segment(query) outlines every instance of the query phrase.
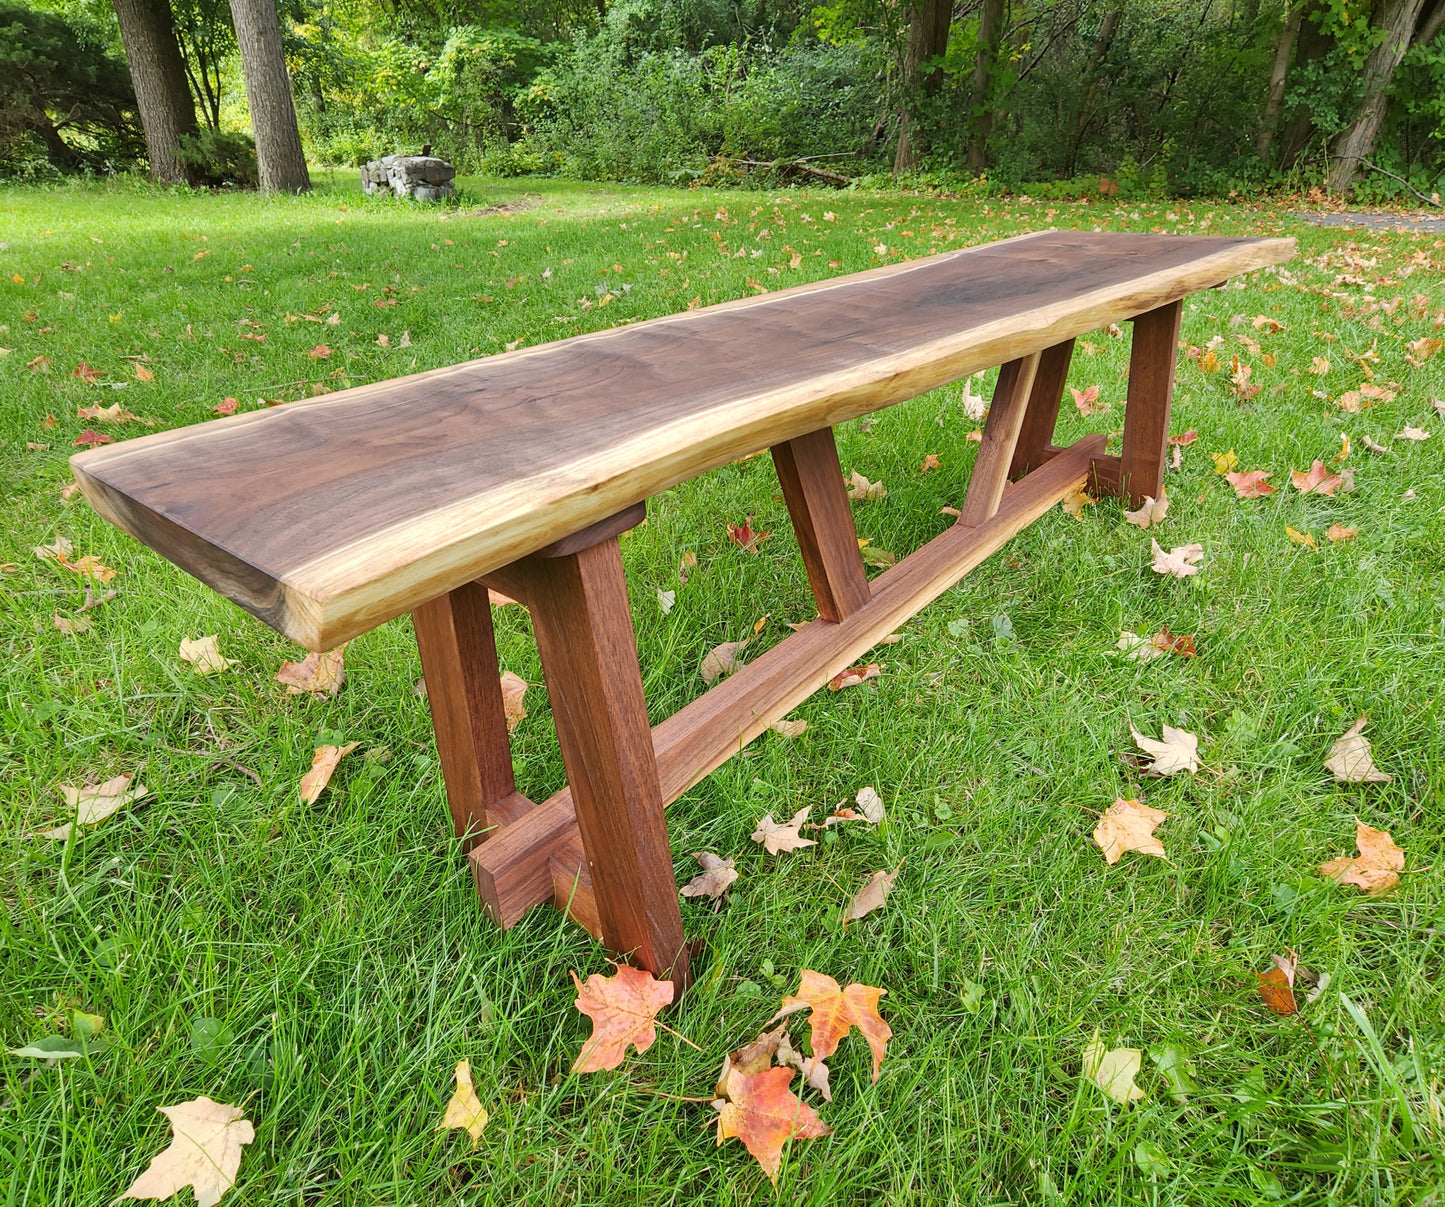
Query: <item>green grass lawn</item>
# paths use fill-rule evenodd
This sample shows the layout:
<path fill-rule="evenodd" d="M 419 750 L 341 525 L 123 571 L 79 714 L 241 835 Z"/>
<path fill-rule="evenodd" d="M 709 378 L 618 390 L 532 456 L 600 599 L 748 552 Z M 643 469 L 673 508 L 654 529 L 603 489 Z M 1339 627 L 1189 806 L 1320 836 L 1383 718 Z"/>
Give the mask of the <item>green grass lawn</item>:
<path fill-rule="evenodd" d="M 361 198 L 348 172 L 301 199 L 165 194 L 140 185 L 0 190 L 0 406 L 3 847 L 0 1047 L 15 1048 L 69 1027 L 73 1011 L 104 1015 L 110 1046 L 56 1065 L 0 1054 L 0 1203 L 108 1204 L 171 1138 L 157 1107 L 202 1095 L 244 1106 L 257 1131 L 226 1204 L 771 1203 L 775 1191 L 738 1142 L 715 1148 L 708 1099 L 724 1054 L 751 1039 L 806 968 L 881 987 L 894 1036 L 877 1085 L 856 1035 L 833 1058 L 834 1103 L 807 1096 L 835 1133 L 788 1149 L 775 1197 L 792 1203 L 1420 1203 L 1444 1188 L 1445 1000 L 1438 985 L 1445 920 L 1445 413 L 1445 358 L 1412 341 L 1445 337 L 1445 239 L 1312 228 L 1277 206 L 967 202 L 874 193 L 665 191 L 527 181 L 467 183 L 463 205 L 442 210 Z M 301 651 L 99 519 L 67 485 L 67 457 L 85 427 L 122 439 L 149 429 L 76 418 L 77 407 L 116 404 L 163 427 L 204 421 L 229 397 L 241 410 L 1046 226 L 1297 236 L 1299 258 L 1186 303 L 1183 339 L 1224 366 L 1212 374 L 1181 354 L 1174 431 L 1198 430 L 1169 479 L 1169 517 L 1146 533 L 1124 521 L 1117 502 L 1051 513 L 906 626 L 879 679 L 805 703 L 803 737 L 763 736 L 668 811 L 679 882 L 695 873 L 691 851 L 736 855 L 741 877 L 724 907 L 684 902 L 688 935 L 705 939 L 696 986 L 667 1019 L 703 1051 L 666 1035 L 615 1073 L 569 1074 L 587 1033 L 568 974 L 608 971 L 604 951 L 545 906 L 504 934 L 484 918 L 450 829 L 410 623 L 387 623 L 346 649 L 349 682 L 333 701 L 286 695 L 274 672 Z M 701 657 L 768 615 L 757 649 L 814 614 L 770 461 L 758 456 L 664 493 L 624 543 L 649 706 L 659 719 L 702 692 Z M 888 498 L 854 505 L 859 534 L 901 557 L 949 524 L 976 449 L 957 385 L 839 429 L 843 467 L 887 484 Z M 869 784 L 883 795 L 887 821 L 824 833 L 818 847 L 774 858 L 748 839 L 761 815 L 827 809 Z M 1070 383 L 1113 405 L 1085 419 L 1066 399 L 1061 441 L 1121 427 L 1128 331 L 1081 340 Z M 1391 832 L 1408 854 L 1401 887 L 1377 899 L 1321 878 L 1318 864 L 1354 852 L 1355 817 Z M 67 818 L 57 784 L 93 783 L 129 770 L 152 794 L 65 843 L 32 835 Z M 1167 861 L 1132 853 L 1110 868 L 1090 838 L 1098 814 L 1121 796 L 1163 809 Z M 564 781 L 543 687 L 533 686 L 514 744 L 520 790 L 540 800 Z M 1267 1011 L 1253 977 L 1288 948 L 1329 983 L 1302 1022 Z M 1079 1075 L 1095 1030 L 1106 1045 L 1144 1049 L 1141 1103 L 1122 1109 Z M 1170 723 L 1201 735 L 1199 774 L 1141 779 L 1129 723 L 1150 734 Z M 62 537 L 120 572 L 86 632 L 60 632 L 85 601 L 82 577 L 31 551 Z M 1336 785 L 1321 760 L 1361 712 L 1388 784 Z M 492 1122 L 475 1150 L 463 1132 L 434 1130 L 465 1057 Z M 1328 498 L 1291 489 L 1289 471 L 1338 458 L 1345 434 L 1356 490 Z M 1156 633 L 1194 634 L 1199 657 L 1130 661 L 1114 649 L 1122 631 Z M 525 612 L 497 611 L 503 666 L 542 683 Z M 315 806 L 296 797 L 316 744 L 359 741 Z M 903 865 L 887 907 L 842 929 L 840 911 L 872 872 Z M 1166 547 L 1201 542 L 1202 573 L 1183 581 L 1150 573 L 1150 536 Z M 1270 470 L 1276 495 L 1239 500 L 1209 455 L 1234 450 L 1240 469 Z M 178 642 L 214 632 L 234 668 L 202 678 L 177 657 Z M 728 542 L 725 525 L 748 517 L 775 535 L 753 556 Z M 1195 1087 L 1178 1101 L 1150 1053 L 1187 1058 Z M 1376 406 L 1349 415 L 1334 400 L 1388 382 Z M 1262 390 L 1242 400 L 1228 379 L 1237 354 Z M 1359 530 L 1353 541 L 1326 540 L 1332 522 Z"/>

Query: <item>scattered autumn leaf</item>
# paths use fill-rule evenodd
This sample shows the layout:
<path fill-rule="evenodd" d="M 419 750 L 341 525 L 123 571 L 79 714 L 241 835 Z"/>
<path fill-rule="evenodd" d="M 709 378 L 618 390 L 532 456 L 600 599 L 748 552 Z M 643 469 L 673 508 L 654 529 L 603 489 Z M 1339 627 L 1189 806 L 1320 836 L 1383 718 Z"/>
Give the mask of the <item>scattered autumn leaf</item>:
<path fill-rule="evenodd" d="M 1131 723 L 1130 731 L 1139 747 L 1154 758 L 1154 762 L 1146 769 L 1147 773 L 1168 776 L 1183 771 L 1194 773 L 1199 767 L 1197 735 L 1165 724 L 1162 728 L 1163 741 L 1152 739 L 1140 733 Z"/>
<path fill-rule="evenodd" d="M 1359 529 L 1345 527 L 1337 523 L 1332 523 L 1326 532 L 1326 537 L 1332 542 L 1346 541 L 1355 538 L 1358 534 Z"/>
<path fill-rule="evenodd" d="M 1095 385 L 1082 390 L 1073 387 L 1069 388 L 1075 405 L 1081 417 L 1087 417 L 1108 409 L 1109 403 L 1098 403 L 1099 387 Z"/>
<path fill-rule="evenodd" d="M 1367 449 L 1373 453 L 1379 455 L 1384 455 L 1389 453 L 1390 449 L 1377 443 L 1372 437 L 1367 434 L 1362 437 L 1362 442 Z"/>
<path fill-rule="evenodd" d="M 815 1057 L 824 1061 L 835 1052 L 838 1044 L 853 1027 L 857 1027 L 868 1043 L 872 1056 L 872 1080 L 876 1083 L 892 1030 L 879 1014 L 878 1004 L 886 990 L 857 983 L 841 988 L 833 977 L 803 968 L 798 993 L 785 997 L 779 1010 L 769 1022 L 773 1022 L 801 1010 L 810 1010 L 810 1044 Z"/>
<path fill-rule="evenodd" d="M 156 1156 L 120 1198 L 141 1199 L 166 1199 L 191 1186 L 197 1207 L 214 1207 L 228 1190 L 234 1186 L 244 1146 L 254 1141 L 254 1129 L 241 1108 L 216 1102 L 202 1095 L 192 1101 L 156 1108 L 169 1119 L 173 1135 L 172 1143 Z"/>
<path fill-rule="evenodd" d="M 1319 871 L 1324 876 L 1354 885 L 1371 894 L 1380 894 L 1398 886 L 1400 873 L 1404 866 L 1404 852 L 1394 842 L 1389 832 L 1373 828 L 1356 819 L 1356 838 L 1359 855 L 1330 861 L 1320 866 Z"/>
<path fill-rule="evenodd" d="M 751 836 L 752 841 L 762 843 L 767 852 L 774 855 L 814 845 L 816 841 L 802 838 L 799 831 L 808 818 L 812 806 L 805 806 L 796 813 L 786 826 L 775 822 L 770 812 L 760 820 Z"/>
<path fill-rule="evenodd" d="M 61 784 L 57 786 L 68 806 L 76 811 L 74 820 L 55 828 L 38 832 L 36 836 L 60 840 L 70 838 L 74 826 L 90 826 L 102 821 L 124 807 L 149 795 L 149 790 L 142 784 L 131 785 L 133 773 L 123 773 L 97 785 L 74 786 Z"/>
<path fill-rule="evenodd" d="M 987 414 L 989 409 L 987 401 L 979 395 L 973 393 L 971 379 L 966 378 L 963 383 L 963 388 L 961 396 L 961 407 L 964 414 L 968 419 L 977 422 L 983 420 Z"/>
<path fill-rule="evenodd" d="M 458 1062 L 455 1072 L 456 1087 L 446 1109 L 443 1119 L 434 1130 L 455 1129 L 465 1129 L 472 1138 L 472 1147 L 476 1146 L 489 1120 L 489 1114 L 475 1094 L 469 1061 L 464 1059 Z"/>
<path fill-rule="evenodd" d="M 1088 495 L 1082 486 L 1075 488 L 1060 501 L 1064 510 L 1073 517 L 1081 519 L 1083 506 L 1092 505 L 1097 503 L 1096 499 Z"/>
<path fill-rule="evenodd" d="M 1152 833 L 1169 815 L 1132 799 L 1117 799 L 1101 817 L 1093 833 L 1093 838 L 1110 865 L 1116 864 L 1125 852 L 1133 850 L 1167 859 L 1162 842 Z"/>
<path fill-rule="evenodd" d="M 1189 635 L 1173 635 L 1165 626 L 1151 638 L 1152 644 L 1162 652 L 1168 653 L 1187 658 L 1197 657 L 1193 634 Z"/>
<path fill-rule="evenodd" d="M 1340 476 L 1330 474 L 1326 466 L 1316 458 L 1308 472 L 1291 471 L 1291 483 L 1301 493 L 1316 493 L 1332 497 L 1345 482 Z"/>
<path fill-rule="evenodd" d="M 527 714 L 524 702 L 524 696 L 529 686 L 527 682 L 513 672 L 508 671 L 501 674 L 500 681 L 506 727 L 509 734 L 514 731 Z"/>
<path fill-rule="evenodd" d="M 710 685 L 720 678 L 733 673 L 744 665 L 741 655 L 747 644 L 747 641 L 722 643 L 709 651 L 705 656 L 700 666 L 700 673 L 705 682 Z"/>
<path fill-rule="evenodd" d="M 1170 446 L 1186 446 L 1193 443 L 1198 439 L 1199 432 L 1194 429 L 1190 429 L 1181 434 L 1171 435 L 1166 443 Z"/>
<path fill-rule="evenodd" d="M 133 422 L 148 426 L 155 426 L 155 420 L 139 416 L 125 409 L 118 401 L 109 407 L 103 407 L 98 403 L 85 407 L 77 406 L 76 418 L 91 419 L 106 423 L 120 423 Z"/>
<path fill-rule="evenodd" d="M 54 627 L 63 634 L 70 635 L 77 635 L 93 628 L 93 623 L 88 617 L 78 616 L 73 619 L 61 616 L 57 611 L 52 618 Z"/>
<path fill-rule="evenodd" d="M 811 1139 L 829 1135 L 831 1130 L 812 1109 L 788 1089 L 795 1072 L 787 1067 L 772 1067 L 752 1075 L 733 1069 L 726 1072 L 722 1095 L 711 1104 L 719 1112 L 717 1142 L 719 1146 L 729 1138 L 739 1138 L 775 1186 L 780 1169 L 782 1145 L 792 1138 Z"/>
<path fill-rule="evenodd" d="M 838 691 L 844 688 L 858 685 L 869 679 L 880 677 L 882 672 L 883 664 L 875 663 L 867 663 L 848 668 L 833 677 L 827 684 L 829 691 Z"/>
<path fill-rule="evenodd" d="M 1276 488 L 1266 481 L 1271 475 L 1270 471 L 1229 472 L 1225 476 L 1238 497 L 1243 499 L 1264 497 L 1275 492 Z"/>
<path fill-rule="evenodd" d="M 83 359 L 72 371 L 70 375 L 80 379 L 88 385 L 92 385 L 101 376 L 106 375 L 104 371 L 97 370 L 89 366 Z"/>
<path fill-rule="evenodd" d="M 1312 357 L 1312 363 L 1306 371 L 1314 375 L 1324 375 L 1329 373 L 1331 369 L 1331 362 L 1326 357 L 1316 355 Z"/>
<path fill-rule="evenodd" d="M 1184 546 L 1172 548 L 1166 553 L 1156 541 L 1151 539 L 1153 558 L 1152 569 L 1157 573 L 1182 578 L 1197 574 L 1204 554 L 1203 546 L 1197 542 Z"/>
<path fill-rule="evenodd" d="M 882 908 L 900 871 L 890 873 L 884 870 L 874 872 L 867 884 L 854 895 L 844 914 L 844 923 L 858 920 L 877 909 Z"/>
<path fill-rule="evenodd" d="M 599 973 L 591 974 L 584 986 L 575 972 L 570 973 L 578 992 L 575 1004 L 578 1010 L 593 1019 L 593 1031 L 572 1068 L 575 1074 L 617 1068 L 625 1057 L 628 1046 L 634 1046 L 639 1053 L 647 1051 L 656 1039 L 654 1019 L 659 1010 L 673 1001 L 674 987 L 670 981 L 657 981 L 650 972 L 618 964 L 615 976 L 607 977 Z"/>
<path fill-rule="evenodd" d="M 1317 548 L 1317 544 L 1311 534 L 1297 530 L 1291 526 L 1286 525 L 1285 530 L 1287 537 L 1293 542 L 1313 549 Z"/>
<path fill-rule="evenodd" d="M 881 796 L 871 785 L 860 789 L 855 798 L 855 802 L 859 807 L 865 820 L 874 825 L 878 825 L 883 821 L 885 814 L 885 808 Z"/>
<path fill-rule="evenodd" d="M 1367 723 L 1367 717 L 1362 715 L 1355 724 L 1334 742 L 1324 763 L 1338 782 L 1390 782 L 1394 777 L 1378 770 L 1374 764 L 1369 740 L 1364 737 L 1362 732 Z"/>
<path fill-rule="evenodd" d="M 1167 514 L 1169 504 L 1166 492 L 1162 491 L 1157 501 L 1153 496 L 1146 496 L 1138 510 L 1125 510 L 1123 514 L 1126 521 L 1143 529 L 1147 528 L 1162 521 Z"/>
<path fill-rule="evenodd" d="M 756 553 L 761 542 L 771 537 L 772 533 L 768 531 L 755 531 L 752 527 L 753 516 L 749 515 L 742 526 L 737 526 L 729 522 L 727 526 L 728 539 L 746 551 Z"/>
<path fill-rule="evenodd" d="M 185 637 L 181 640 L 178 651 L 181 658 L 192 664 L 196 674 L 204 675 L 224 671 L 234 664 L 232 660 L 227 659 L 221 655 L 218 643 L 218 635 L 214 634 L 194 640 Z"/>
<path fill-rule="evenodd" d="M 1225 453 L 1211 453 L 1210 455 L 1214 463 L 1216 473 L 1224 475 L 1236 468 L 1239 461 L 1232 447 Z"/>
<path fill-rule="evenodd" d="M 74 446 L 94 447 L 115 442 L 114 438 L 104 434 L 96 432 L 86 427 L 74 441 Z"/>
<path fill-rule="evenodd" d="M 681 888 L 681 895 L 688 897 L 706 896 L 711 899 L 719 898 L 740 875 L 734 868 L 734 859 L 730 857 L 725 859 L 709 852 L 694 853 L 693 857 L 704 870 Z"/>
<path fill-rule="evenodd" d="M 215 405 L 213 409 L 216 414 L 227 416 L 234 414 L 238 407 L 239 403 L 237 399 L 233 397 L 227 397 L 221 402 Z"/>
<path fill-rule="evenodd" d="M 849 498 L 855 501 L 881 499 L 887 496 L 887 490 L 882 482 L 871 482 L 855 469 L 847 481 L 849 489 L 847 493 Z"/>
<path fill-rule="evenodd" d="M 934 454 L 929 454 L 925 456 L 920 468 L 920 472 L 926 473 L 938 468 L 940 465 L 939 458 Z"/>
<path fill-rule="evenodd" d="M 286 686 L 288 694 L 302 694 L 308 692 L 318 697 L 334 697 L 346 681 L 346 674 L 343 664 L 345 644 L 325 653 L 312 651 L 300 662 L 284 661 L 275 677 L 275 681 Z"/>
<path fill-rule="evenodd" d="M 308 356 L 313 359 L 328 359 L 332 354 L 332 349 L 328 346 L 323 344 L 319 344 L 309 351 Z"/>
<path fill-rule="evenodd" d="M 341 759 L 359 746 L 360 742 L 353 742 L 344 746 L 326 745 L 315 748 L 312 767 L 301 779 L 298 790 L 301 803 L 308 805 L 314 804 L 326 787 Z"/>
<path fill-rule="evenodd" d="M 152 382 L 156 379 L 154 372 L 142 364 L 136 362 L 133 366 L 136 379 L 141 382 L 146 383 Z"/>
<path fill-rule="evenodd" d="M 1422 442 L 1430 438 L 1431 433 L 1423 429 L 1407 425 L 1395 434 L 1397 439 L 1404 439 L 1416 442 Z"/>
<path fill-rule="evenodd" d="M 1445 340 L 1437 338 L 1422 337 L 1407 344 L 1409 351 L 1406 357 L 1407 362 L 1413 366 L 1421 366 L 1445 345 Z"/>
<path fill-rule="evenodd" d="M 1082 1076 L 1102 1090 L 1113 1101 L 1125 1105 L 1145 1097 L 1144 1091 L 1134 1084 L 1142 1063 L 1142 1050 L 1122 1048 L 1105 1051 L 1097 1029 L 1083 1053 Z"/>
<path fill-rule="evenodd" d="M 1297 957 L 1295 953 L 1287 950 L 1286 955 L 1271 955 L 1273 967 L 1264 974 L 1256 973 L 1259 991 L 1269 1009 L 1278 1014 L 1287 1016 L 1298 1013 L 1298 1006 L 1293 989 L 1297 968 Z"/>

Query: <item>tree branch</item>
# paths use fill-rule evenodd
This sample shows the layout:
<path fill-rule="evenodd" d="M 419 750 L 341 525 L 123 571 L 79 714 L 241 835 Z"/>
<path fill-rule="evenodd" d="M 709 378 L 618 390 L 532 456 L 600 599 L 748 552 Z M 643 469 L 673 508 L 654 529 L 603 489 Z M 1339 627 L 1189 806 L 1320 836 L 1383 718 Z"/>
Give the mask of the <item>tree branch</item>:
<path fill-rule="evenodd" d="M 1412 193 L 1426 204 L 1439 208 L 1445 208 L 1445 204 L 1431 198 L 1422 193 L 1401 176 L 1380 167 L 1365 157 L 1358 161 L 1370 169 L 1385 175 L 1401 183 Z"/>

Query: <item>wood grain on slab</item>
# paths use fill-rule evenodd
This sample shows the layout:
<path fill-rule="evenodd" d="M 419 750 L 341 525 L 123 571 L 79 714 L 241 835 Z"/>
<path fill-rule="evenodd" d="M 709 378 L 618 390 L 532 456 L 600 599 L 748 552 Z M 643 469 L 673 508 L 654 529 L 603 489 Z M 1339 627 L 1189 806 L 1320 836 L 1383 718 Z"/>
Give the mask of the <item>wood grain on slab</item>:
<path fill-rule="evenodd" d="M 102 515 L 301 644 L 324 650 L 708 469 L 1162 306 L 1236 274 L 1291 258 L 1294 240 L 1046 231 L 587 335 L 90 450 L 71 459 L 85 495 Z"/>

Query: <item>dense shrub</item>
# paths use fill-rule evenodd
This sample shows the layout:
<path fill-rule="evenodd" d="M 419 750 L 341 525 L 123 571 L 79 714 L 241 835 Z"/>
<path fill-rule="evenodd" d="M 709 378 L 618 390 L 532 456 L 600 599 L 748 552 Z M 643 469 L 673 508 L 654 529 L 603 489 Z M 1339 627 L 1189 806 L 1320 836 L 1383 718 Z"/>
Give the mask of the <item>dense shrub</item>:
<path fill-rule="evenodd" d="M 194 182 L 212 187 L 256 188 L 259 182 L 255 144 L 250 135 L 237 132 L 226 132 L 203 128 L 198 134 L 181 136 L 180 159 L 192 171 Z"/>

